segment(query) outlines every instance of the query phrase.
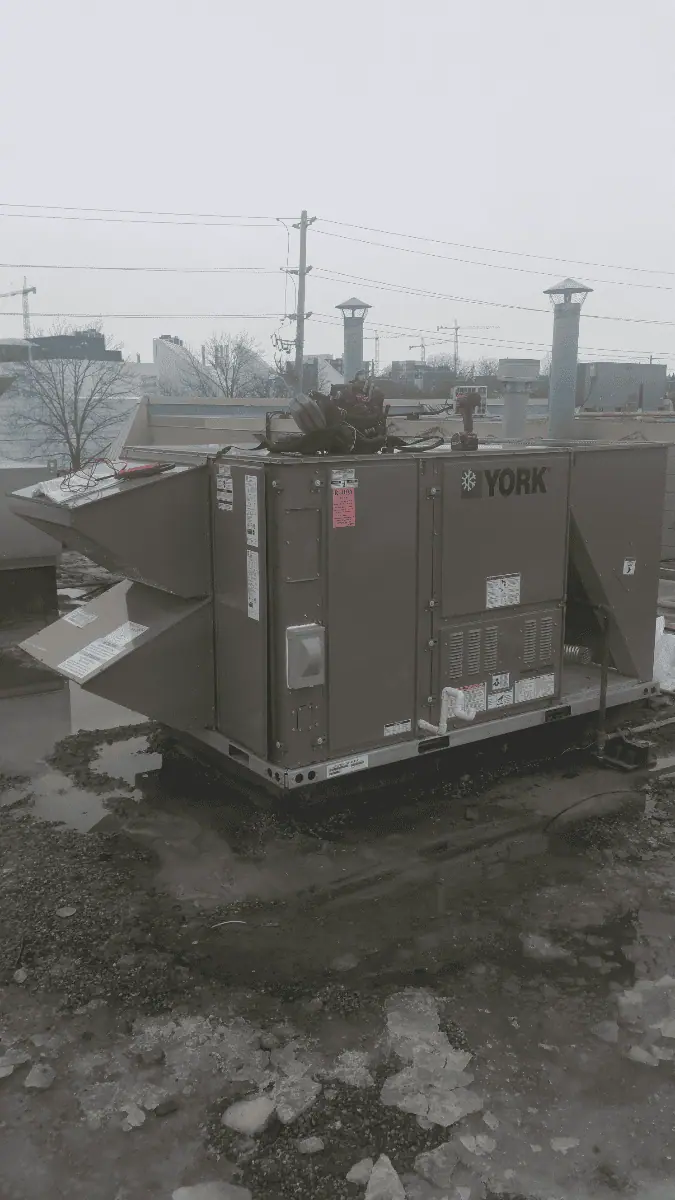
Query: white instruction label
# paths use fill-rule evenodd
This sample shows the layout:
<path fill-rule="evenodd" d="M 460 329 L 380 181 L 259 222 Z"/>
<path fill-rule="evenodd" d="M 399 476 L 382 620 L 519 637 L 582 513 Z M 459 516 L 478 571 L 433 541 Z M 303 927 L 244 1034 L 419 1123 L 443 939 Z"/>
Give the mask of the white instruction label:
<path fill-rule="evenodd" d="M 623 565 L 623 575 L 630 576 L 635 575 L 636 569 L 636 559 L 632 558 L 625 558 Z"/>
<path fill-rule="evenodd" d="M 364 754 L 328 764 L 327 768 L 326 777 L 330 779 L 339 776 L 344 775 L 364 769 L 368 767 L 369 758 L 368 754 Z"/>
<path fill-rule="evenodd" d="M 553 673 L 527 678 L 515 682 L 515 703 L 525 703 L 544 698 L 552 697 L 555 692 L 555 677 Z"/>
<path fill-rule="evenodd" d="M 492 674 L 491 687 L 493 692 L 502 691 L 508 689 L 510 685 L 510 675 L 507 671 L 506 673 Z"/>
<path fill-rule="evenodd" d="M 93 622 L 97 619 L 97 615 L 87 611 L 83 608 L 78 608 L 64 615 L 62 619 L 72 625 L 81 628 Z"/>
<path fill-rule="evenodd" d="M 354 488 L 358 486 L 358 481 L 355 468 L 338 468 L 331 471 L 331 487 L 337 489 L 350 488 Z"/>
<path fill-rule="evenodd" d="M 258 484 L 257 477 L 253 475 L 245 475 L 245 500 L 246 534 L 247 546 L 258 548 Z"/>
<path fill-rule="evenodd" d="M 259 571 L 259 556 L 256 550 L 247 549 L 247 609 L 249 618 L 258 621 L 260 618 L 260 611 L 259 594 L 260 590 Z"/>
<path fill-rule="evenodd" d="M 407 720 L 385 724 L 383 732 L 385 737 L 391 737 L 401 735 L 412 731 L 412 719 L 407 719 Z"/>
<path fill-rule="evenodd" d="M 118 656 L 123 649 L 139 636 L 148 631 L 148 626 L 132 622 L 126 622 L 106 635 L 97 639 L 59 664 L 56 668 L 78 680 L 83 680 Z"/>
<path fill-rule="evenodd" d="M 461 689 L 465 699 L 465 706 L 468 712 L 477 712 L 486 711 L 486 685 L 484 682 L 468 686 Z"/>
<path fill-rule="evenodd" d="M 218 465 L 216 478 L 217 496 L 217 506 L 220 511 L 233 511 L 233 488 L 232 469 L 230 465 Z"/>
<path fill-rule="evenodd" d="M 510 574 L 493 577 L 488 577 L 486 581 L 486 608 L 491 609 L 512 606 L 520 604 L 521 588 L 521 574 Z"/>
<path fill-rule="evenodd" d="M 512 688 L 504 691 L 494 693 L 488 696 L 487 707 L 491 710 L 512 706 L 514 702 L 514 693 Z"/>

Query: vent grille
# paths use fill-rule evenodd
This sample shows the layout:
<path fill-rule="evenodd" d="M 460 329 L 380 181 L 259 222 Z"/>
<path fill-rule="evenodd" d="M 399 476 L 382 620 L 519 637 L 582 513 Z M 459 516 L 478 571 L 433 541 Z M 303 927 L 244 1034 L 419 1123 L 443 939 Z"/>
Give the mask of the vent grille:
<path fill-rule="evenodd" d="M 485 671 L 492 671 L 496 670 L 498 658 L 498 631 L 497 627 L 488 627 L 485 631 L 485 636 L 483 654 L 483 666 Z"/>
<path fill-rule="evenodd" d="M 451 634 L 449 641 L 449 678 L 454 679 L 461 678 L 463 671 L 464 649 L 464 634 L 462 630 Z"/>
<path fill-rule="evenodd" d="M 536 658 L 537 620 L 531 618 L 525 620 L 524 627 L 523 662 L 525 666 L 531 666 L 535 664 Z"/>
<path fill-rule="evenodd" d="M 481 660 L 481 629 L 474 629 L 469 631 L 468 636 L 467 665 L 467 674 L 478 674 L 480 670 Z"/>
<path fill-rule="evenodd" d="M 553 619 L 551 616 L 541 617 L 539 631 L 539 659 L 540 663 L 549 663 L 553 657 Z"/>

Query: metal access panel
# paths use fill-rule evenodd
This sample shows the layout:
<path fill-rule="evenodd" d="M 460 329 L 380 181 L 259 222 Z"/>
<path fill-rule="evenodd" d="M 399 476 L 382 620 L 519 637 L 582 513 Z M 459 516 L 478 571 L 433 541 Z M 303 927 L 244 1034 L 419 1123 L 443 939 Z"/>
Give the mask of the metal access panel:
<path fill-rule="evenodd" d="M 440 567 L 440 616 L 445 619 L 486 610 L 535 604 L 563 598 L 565 586 L 568 494 L 569 488 L 569 451 L 516 448 L 453 456 L 440 460 L 440 479 L 442 510 L 442 553 Z"/>
<path fill-rule="evenodd" d="M 208 507 L 208 476 L 204 456 L 197 456 L 192 465 L 180 462 L 162 473 L 127 481 L 118 477 L 115 471 L 141 465 L 133 462 L 102 463 L 75 474 L 40 483 L 13 494 L 12 511 L 68 547 L 88 556 L 111 571 L 186 598 L 209 595 L 211 583 Z"/>
<path fill-rule="evenodd" d="M 268 621 L 266 479 L 264 466 L 253 461 L 223 459 L 211 464 L 211 503 L 213 530 L 214 643 L 216 694 L 216 729 L 261 756 L 269 756 L 268 669 Z"/>
<path fill-rule="evenodd" d="M 328 470 L 329 486 L 326 490 L 328 526 L 328 587 L 327 591 L 329 751 L 333 755 L 407 736 L 414 730 L 418 560 L 418 462 L 401 455 L 376 461 L 352 460 L 353 480 L 342 474 L 339 465 Z"/>
<path fill-rule="evenodd" d="M 440 686 L 464 690 L 468 706 L 475 714 L 474 720 L 487 720 L 517 712 L 527 707 L 549 706 L 560 695 L 563 627 L 562 606 L 522 609 L 516 614 L 481 614 L 467 621 L 453 622 L 440 631 Z"/>
<path fill-rule="evenodd" d="M 73 611 L 26 640 L 21 647 L 59 675 L 118 704 L 129 707 L 159 721 L 190 728 L 210 725 L 213 719 L 212 604 L 207 600 L 188 601 L 138 583 L 123 581 L 90 603 Z"/>
<path fill-rule="evenodd" d="M 270 616 L 270 755 L 285 766 L 315 762 L 414 735 L 417 575 L 417 461 L 399 457 L 270 461 L 267 495 Z"/>
<path fill-rule="evenodd" d="M 608 606 L 610 610 L 609 646 L 613 664 L 620 673 L 646 681 L 652 678 L 654 654 L 654 626 L 657 603 L 661 546 L 661 517 L 664 499 L 667 447 L 654 444 L 575 447 L 572 456 L 570 506 L 570 558 L 591 603 Z"/>

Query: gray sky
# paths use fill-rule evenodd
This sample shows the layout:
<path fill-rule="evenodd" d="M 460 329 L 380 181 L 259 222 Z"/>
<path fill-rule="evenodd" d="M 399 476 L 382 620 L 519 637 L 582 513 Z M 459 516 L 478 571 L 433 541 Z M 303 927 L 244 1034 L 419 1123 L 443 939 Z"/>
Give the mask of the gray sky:
<path fill-rule="evenodd" d="M 580 337 L 587 358 L 650 353 L 675 365 L 675 250 L 672 246 L 675 6 L 671 0 L 421 0 L 381 0 L 212 2 L 36 0 L 7 7 L 3 15 L 0 256 L 1 263 L 185 267 L 261 267 L 271 273 L 155 274 L 0 267 L 0 292 L 20 285 L 24 272 L 39 291 L 31 300 L 36 313 L 283 313 L 287 233 L 273 218 L 292 216 L 304 207 L 319 218 L 309 235 L 308 305 L 318 316 L 307 324 L 307 352 L 340 351 L 341 335 L 333 306 L 355 292 L 373 306 L 369 326 L 382 328 L 381 361 L 418 356 L 419 334 L 386 330 L 385 325 L 432 331 L 456 319 L 467 327 L 462 355 L 544 355 L 552 323 L 541 289 L 568 273 L 592 283 Z M 105 332 L 148 360 L 153 336 L 169 332 L 198 345 L 216 328 L 251 329 L 265 351 L 279 320 L 104 317 Z M 118 221 L 18 218 L 8 204 L 267 216 L 258 229 L 191 224 Z M 21 333 L 17 300 L 0 300 L 0 337 Z M 456 247 L 350 228 L 329 221 L 463 244 Z M 387 290 L 380 283 L 463 298 L 455 300 Z M 544 310 L 532 312 L 467 303 L 467 298 Z M 368 239 L 424 254 L 361 245 L 345 238 Z M 598 319 L 595 315 L 670 322 L 662 325 Z M 49 327 L 53 318 L 35 316 L 34 327 Z M 291 235 L 291 260 L 297 255 L 297 235 Z M 290 283 L 286 310 L 294 310 Z"/>

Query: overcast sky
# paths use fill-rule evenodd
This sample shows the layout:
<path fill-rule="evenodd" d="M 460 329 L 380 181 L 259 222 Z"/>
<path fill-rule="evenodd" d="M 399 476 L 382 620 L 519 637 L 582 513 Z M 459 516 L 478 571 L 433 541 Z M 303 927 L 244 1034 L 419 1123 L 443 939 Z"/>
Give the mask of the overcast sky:
<path fill-rule="evenodd" d="M 652 354 L 675 365 L 674 94 L 675 3 L 668 0 L 340 0 L 332 5 L 318 0 L 182 0 L 35 0 L 3 10 L 0 153 L 0 293 L 21 285 L 24 273 L 36 288 L 34 328 L 49 329 L 52 313 L 85 314 L 70 319 L 77 326 L 102 313 L 106 333 L 149 361 L 153 336 L 171 332 L 198 346 L 215 329 L 250 329 L 266 352 L 284 313 L 294 311 L 293 284 L 285 297 L 286 229 L 275 218 L 291 218 L 304 208 L 319 219 L 310 231 L 307 353 L 341 350 L 335 305 L 354 293 L 372 305 L 368 331 L 381 330 L 380 361 L 419 357 L 420 331 L 428 331 L 428 354 L 449 349 L 433 344 L 437 325 L 465 325 L 462 356 L 543 356 L 551 338 L 551 315 L 541 290 L 569 273 L 595 288 L 585 305 L 581 341 L 586 359 Z M 217 226 L 217 217 L 166 218 L 81 213 L 87 220 L 19 216 L 9 206 L 64 206 L 267 218 L 257 228 Z M 47 269 L 34 264 L 182 267 L 259 267 L 269 272 L 212 275 Z M 0 337 L 21 335 L 17 300 L 0 299 Z M 215 314 L 273 314 L 269 319 L 216 319 Z M 145 320 L 104 314 L 162 314 Z M 291 263 L 297 255 L 297 234 L 290 232 Z M 664 324 L 608 320 L 611 315 Z M 405 249 L 358 244 L 358 238 Z"/>

